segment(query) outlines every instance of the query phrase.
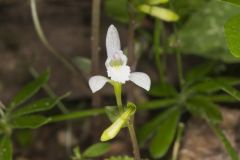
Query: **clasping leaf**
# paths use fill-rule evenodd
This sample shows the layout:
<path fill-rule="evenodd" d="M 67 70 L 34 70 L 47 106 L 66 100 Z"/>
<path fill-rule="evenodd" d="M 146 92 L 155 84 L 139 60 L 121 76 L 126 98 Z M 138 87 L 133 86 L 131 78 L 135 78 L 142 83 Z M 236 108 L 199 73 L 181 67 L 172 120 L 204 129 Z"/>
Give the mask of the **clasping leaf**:
<path fill-rule="evenodd" d="M 136 106 L 132 103 L 128 103 L 126 110 L 125 110 L 113 124 L 105 130 L 104 131 L 101 136 L 101 141 L 107 141 L 114 138 L 119 132 L 122 127 L 127 123 L 131 116 L 135 113 L 136 109 Z"/>

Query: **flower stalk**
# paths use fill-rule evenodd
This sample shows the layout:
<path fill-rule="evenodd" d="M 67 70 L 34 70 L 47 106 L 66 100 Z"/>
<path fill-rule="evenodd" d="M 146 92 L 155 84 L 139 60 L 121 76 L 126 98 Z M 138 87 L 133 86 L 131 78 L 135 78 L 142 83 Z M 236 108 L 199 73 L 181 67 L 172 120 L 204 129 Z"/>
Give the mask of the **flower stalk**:
<path fill-rule="evenodd" d="M 132 142 L 134 156 L 136 160 L 140 160 L 141 159 L 140 157 L 140 153 L 138 144 L 136 136 L 136 133 L 134 127 L 134 114 L 130 119 L 128 124 L 128 128 L 131 139 L 131 144 Z"/>
<path fill-rule="evenodd" d="M 122 103 L 122 85 L 126 83 L 127 81 L 131 81 L 140 87 L 148 91 L 150 90 L 151 83 L 151 79 L 146 73 L 140 72 L 130 72 L 133 70 L 127 64 L 128 59 L 121 49 L 120 38 L 117 29 L 112 25 L 110 25 L 107 32 L 106 39 L 107 58 L 105 64 L 107 70 L 107 74 L 109 78 L 99 75 L 92 76 L 89 80 L 89 86 L 93 93 L 99 91 L 106 83 L 110 83 L 114 87 L 114 91 L 116 98 L 118 108 L 119 112 L 119 116 L 115 122 L 103 132 L 101 137 L 101 141 L 107 141 L 114 138 L 125 124 L 127 124 L 133 147 L 135 160 L 140 160 L 140 154 L 135 132 L 134 127 L 134 114 L 136 110 L 136 106 L 132 103 L 128 103 L 126 108 Z M 131 92 L 131 88 L 130 89 Z"/>
<path fill-rule="evenodd" d="M 176 160 L 178 159 L 179 151 L 180 147 L 183 134 L 184 130 L 184 126 L 185 127 L 183 123 L 180 123 L 178 126 L 178 128 L 176 140 L 173 147 L 172 160 Z"/>
<path fill-rule="evenodd" d="M 130 118 L 128 122 L 128 130 L 130 135 L 131 141 L 133 147 L 133 151 L 135 159 L 136 160 L 140 160 L 140 154 L 137 140 L 135 131 L 134 126 L 134 113 Z M 121 83 L 115 82 L 113 82 L 114 89 L 116 98 L 117 104 L 119 111 L 120 115 L 123 111 L 122 98 L 121 91 L 122 93 Z"/>
<path fill-rule="evenodd" d="M 182 88 L 184 84 L 183 72 L 182 65 L 181 52 L 180 54 L 179 50 L 176 56 L 177 66 L 178 72 L 178 76 L 180 84 L 181 89 Z"/>
<path fill-rule="evenodd" d="M 121 96 L 122 92 L 121 83 L 115 82 L 113 82 L 114 90 L 115 95 L 118 108 L 120 113 L 124 112 L 123 111 L 122 100 Z"/>

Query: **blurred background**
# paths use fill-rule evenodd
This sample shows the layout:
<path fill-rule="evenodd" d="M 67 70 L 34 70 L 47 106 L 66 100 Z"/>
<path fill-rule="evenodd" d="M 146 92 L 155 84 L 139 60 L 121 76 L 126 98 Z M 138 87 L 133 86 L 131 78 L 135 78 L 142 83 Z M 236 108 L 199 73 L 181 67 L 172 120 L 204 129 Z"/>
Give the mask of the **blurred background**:
<path fill-rule="evenodd" d="M 110 24 L 114 24 L 118 28 L 122 48 L 126 53 L 129 48 L 129 35 L 132 22 L 131 15 L 126 8 L 127 0 L 102 0 L 100 5 L 99 34 L 99 46 L 96 52 L 99 52 L 98 67 L 93 70 L 91 60 L 93 54 L 92 41 L 92 19 L 93 1 L 85 0 L 37 0 L 36 3 L 38 16 L 44 33 L 49 43 L 57 52 L 58 57 L 50 51 L 41 41 L 35 29 L 30 8 L 30 1 L 24 0 L 0 0 L 0 99 L 4 104 L 8 104 L 16 93 L 37 75 L 50 68 L 50 79 L 47 85 L 57 96 L 70 92 L 71 94 L 62 100 L 67 110 L 62 113 L 57 107 L 43 115 L 52 115 L 65 114 L 72 111 L 96 108 L 115 104 L 115 100 L 111 86 L 107 85 L 97 95 L 93 96 L 88 85 L 88 78 L 94 74 L 107 75 L 104 63 L 106 59 L 105 38 L 107 29 Z M 165 76 L 160 78 L 172 85 L 178 92 L 180 89 L 176 53 L 181 55 L 183 76 L 187 75 L 188 71 L 199 65 L 207 64 L 213 66 L 210 73 L 206 76 L 219 77 L 225 76 L 239 78 L 239 59 L 232 56 L 228 49 L 224 35 L 224 23 L 231 17 L 240 12 L 239 7 L 217 0 L 176 0 L 166 4 L 159 5 L 172 10 L 180 17 L 178 21 L 174 22 L 158 20 L 154 16 L 143 13 L 135 14 L 134 25 L 134 59 L 130 59 L 131 67 L 148 74 L 153 82 L 152 89 L 156 88 L 161 73 Z M 91 117 L 48 124 L 36 130 L 19 129 L 13 134 L 14 146 L 14 160 L 63 160 L 70 159 L 73 147 L 78 146 L 83 150 L 92 144 L 98 142 L 102 132 L 111 123 L 104 115 Z M 206 122 L 187 113 L 182 116 L 181 121 L 185 123 L 185 130 L 179 153 L 179 160 L 226 160 L 230 159 L 223 146 Z M 240 116 L 239 103 L 231 100 L 231 104 L 227 102 L 220 103 L 223 120 L 221 127 L 236 151 L 240 154 Z M 127 131 L 123 130 L 118 137 L 111 142 L 111 147 L 104 157 L 112 155 L 132 155 L 131 146 Z M 148 93 L 134 86 L 132 98 L 136 104 L 142 104 L 155 99 L 154 90 Z M 136 116 L 135 124 L 137 129 L 161 112 L 161 107 L 159 110 L 139 111 Z M 47 90 L 42 89 L 31 101 L 48 95 Z M 144 158 L 151 157 L 147 145 L 141 149 Z M 160 47 L 156 48 L 156 22 L 161 33 L 158 38 Z M 127 98 L 128 87 L 133 88 L 130 83 L 124 89 L 124 102 Z M 163 71 L 159 71 L 159 62 L 155 60 L 160 54 Z M 169 151 L 163 159 L 169 156 Z"/>

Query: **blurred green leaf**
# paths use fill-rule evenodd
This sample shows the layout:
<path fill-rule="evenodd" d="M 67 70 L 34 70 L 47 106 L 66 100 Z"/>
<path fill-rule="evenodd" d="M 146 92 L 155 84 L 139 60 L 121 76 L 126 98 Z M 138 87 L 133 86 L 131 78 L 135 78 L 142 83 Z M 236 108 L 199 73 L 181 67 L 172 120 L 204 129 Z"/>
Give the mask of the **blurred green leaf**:
<path fill-rule="evenodd" d="M 170 1 L 168 0 L 145 0 L 146 3 L 151 5 L 155 5 L 160 4 L 167 3 Z"/>
<path fill-rule="evenodd" d="M 25 86 L 13 99 L 10 105 L 11 110 L 12 109 L 17 106 L 21 104 L 33 96 L 48 80 L 49 78 L 49 71 L 46 71 L 42 74 L 36 79 L 32 82 Z"/>
<path fill-rule="evenodd" d="M 208 93 L 215 92 L 221 90 L 222 90 L 228 94 L 233 97 L 237 100 L 240 101 L 240 91 L 231 86 L 234 85 L 239 84 L 239 82 L 240 82 L 238 78 L 225 78 L 227 77 L 223 78 L 210 79 L 201 83 L 199 83 L 191 88 L 193 90 L 196 92 L 204 93 Z M 210 100 L 222 102 L 236 102 L 232 98 L 226 95 L 215 95 L 208 97 L 209 99 Z"/>
<path fill-rule="evenodd" d="M 237 99 L 229 95 L 223 94 L 219 94 L 217 95 L 208 95 L 207 97 L 210 101 L 220 103 L 236 103 L 239 101 L 235 100 Z"/>
<path fill-rule="evenodd" d="M 169 107 L 175 104 L 176 104 L 177 99 L 175 98 L 165 98 L 163 99 L 153 100 L 145 102 L 146 103 L 139 104 L 137 108 L 140 110 L 146 110 L 157 109 Z"/>
<path fill-rule="evenodd" d="M 149 92 L 150 95 L 155 96 L 163 97 L 164 96 L 176 96 L 178 94 L 174 87 L 171 85 L 167 83 L 156 83 L 158 84 L 153 84 L 151 87 L 150 91 Z"/>
<path fill-rule="evenodd" d="M 76 66 L 83 72 L 86 73 L 90 73 L 91 69 L 91 60 L 89 58 L 81 57 L 75 57 L 73 61 Z"/>
<path fill-rule="evenodd" d="M 222 120 L 222 116 L 218 105 L 216 105 L 212 102 L 206 97 L 200 96 L 197 96 L 189 98 L 186 104 L 187 109 L 194 115 L 198 116 L 202 118 L 203 118 L 209 122 L 216 124 L 220 123 Z"/>
<path fill-rule="evenodd" d="M 129 22 L 128 7 L 128 0 L 105 0 L 104 3 L 104 7 L 105 11 L 108 16 L 113 18 L 114 19 L 123 23 L 127 23 Z"/>
<path fill-rule="evenodd" d="M 12 113 L 11 117 L 17 117 L 32 113 L 44 111 L 52 109 L 57 103 L 59 100 L 59 98 L 54 99 L 50 98 L 44 98 L 46 99 L 42 99 L 32 103 L 19 109 Z"/>
<path fill-rule="evenodd" d="M 34 129 L 39 127 L 49 122 L 52 119 L 39 115 L 28 115 L 26 116 L 18 117 L 11 120 L 10 122 L 13 128 L 27 128 Z"/>
<path fill-rule="evenodd" d="M 223 26 L 226 20 L 239 12 L 239 8 L 230 4 L 224 3 L 220 1 L 207 1 L 204 5 L 200 6 L 196 12 L 191 15 L 179 31 L 178 36 L 180 45 L 180 49 L 183 54 L 193 54 L 217 60 L 222 60 L 226 62 L 236 62 L 239 60 L 234 57 L 228 53 L 227 47 L 225 41 L 224 34 L 224 30 Z"/>
<path fill-rule="evenodd" d="M 131 116 L 135 113 L 136 109 L 136 106 L 132 103 L 128 103 L 127 108 L 119 117 L 116 121 L 112 123 L 112 125 L 106 129 L 104 131 L 101 136 L 101 141 L 107 141 L 114 138 L 119 132 L 122 127 L 127 123 Z"/>
<path fill-rule="evenodd" d="M 119 114 L 118 107 L 114 106 L 106 106 L 105 109 L 105 111 L 107 115 L 111 122 L 117 121 L 116 120 L 119 116 Z"/>
<path fill-rule="evenodd" d="M 182 21 L 184 18 L 184 20 L 189 18 L 189 15 L 191 15 L 197 10 L 203 6 L 207 1 L 208 3 L 208 0 L 176 0 L 171 4 L 176 12 L 180 15 Z M 179 23 L 181 23 L 180 21 Z"/>
<path fill-rule="evenodd" d="M 223 1 L 231 3 L 236 5 L 240 5 L 240 1 L 238 0 L 223 0 Z"/>
<path fill-rule="evenodd" d="M 210 79 L 206 79 L 202 81 L 193 85 L 193 86 L 188 89 L 191 90 L 198 93 L 198 92 L 201 93 L 210 93 L 220 90 L 221 88 L 214 80 Z"/>
<path fill-rule="evenodd" d="M 239 101 L 240 101 L 240 91 L 239 91 L 231 86 L 225 83 L 219 82 L 218 83 L 221 87 L 223 91 L 224 91 Z"/>
<path fill-rule="evenodd" d="M 211 125 L 211 126 L 215 132 L 215 134 L 216 134 L 223 144 L 228 153 L 231 157 L 232 160 L 238 160 L 238 155 L 236 151 L 234 149 L 229 141 L 226 137 L 222 130 L 218 127 L 220 126 L 215 125 Z"/>
<path fill-rule="evenodd" d="M 1 140 L 0 138 L 0 159 L 3 160 L 12 160 L 13 149 L 12 144 L 10 137 L 6 136 L 4 138 L 3 136 Z"/>
<path fill-rule="evenodd" d="M 152 156 L 156 159 L 156 158 L 160 158 L 164 156 L 168 150 L 170 146 L 173 141 L 176 131 L 180 115 L 180 111 L 177 109 L 178 110 L 174 110 L 174 112 L 170 112 L 172 113 L 157 125 L 159 125 L 158 129 L 156 133 L 151 141 L 150 146 L 150 152 Z"/>
<path fill-rule="evenodd" d="M 239 78 L 231 77 L 221 77 L 217 78 L 208 78 L 200 82 L 195 84 L 188 89 L 192 90 L 196 92 L 205 93 L 210 93 L 218 91 L 222 89 L 222 85 L 220 85 L 220 83 L 222 84 L 235 85 L 240 84 L 240 80 Z"/>
<path fill-rule="evenodd" d="M 169 117 L 174 111 L 175 113 L 177 109 L 178 111 L 178 107 L 173 107 L 169 109 L 163 112 L 162 112 L 154 118 L 146 123 L 141 127 L 137 130 L 137 135 L 138 141 L 141 147 L 142 146 L 143 146 L 148 139 L 152 136 L 159 127 L 161 125 L 162 121 L 163 121 Z"/>
<path fill-rule="evenodd" d="M 104 155 L 110 148 L 110 144 L 106 143 L 98 143 L 96 144 L 95 144 L 86 149 L 83 154 L 83 157 L 88 158 L 92 158 Z"/>
<path fill-rule="evenodd" d="M 139 11 L 140 11 L 144 13 L 148 14 L 156 18 L 158 18 L 165 21 L 170 22 L 178 21 L 179 17 L 176 13 L 171 10 L 168 9 L 155 6 L 152 6 L 144 4 L 139 6 L 138 7 Z"/>
<path fill-rule="evenodd" d="M 213 71 L 215 66 L 215 63 L 210 62 L 210 64 L 208 61 L 207 63 L 201 64 L 197 66 L 194 67 L 187 72 L 186 76 L 186 80 L 189 81 L 193 81 L 198 80 L 204 77 Z"/>
<path fill-rule="evenodd" d="M 236 15 L 238 16 L 235 16 L 231 18 L 226 22 L 224 27 L 225 29 L 225 35 L 227 43 L 231 53 L 236 57 L 240 58 L 240 46 L 239 48 L 240 44 L 240 15 Z M 239 2 L 240 4 L 240 1 Z"/>

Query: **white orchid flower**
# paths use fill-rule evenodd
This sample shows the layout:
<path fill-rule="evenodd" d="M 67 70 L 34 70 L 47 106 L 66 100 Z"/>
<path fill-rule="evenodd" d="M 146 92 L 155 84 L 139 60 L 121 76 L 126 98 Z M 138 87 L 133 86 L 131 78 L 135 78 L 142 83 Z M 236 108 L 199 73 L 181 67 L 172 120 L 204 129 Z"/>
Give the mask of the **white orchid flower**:
<path fill-rule="evenodd" d="M 111 82 L 111 81 L 120 83 L 121 84 L 125 84 L 125 82 L 130 80 L 131 81 L 137 85 L 143 88 L 148 91 L 149 91 L 151 83 L 150 77 L 146 74 L 141 72 L 131 72 L 130 68 L 127 64 L 127 58 L 123 53 L 121 49 L 119 35 L 117 29 L 113 26 L 115 25 L 111 25 L 108 29 L 106 39 L 107 59 L 105 63 L 106 69 L 107 67 L 107 72 L 109 79 L 103 76 L 98 75 L 94 76 L 89 79 L 89 85 L 93 93 L 94 93 L 101 89 L 107 82 Z"/>

